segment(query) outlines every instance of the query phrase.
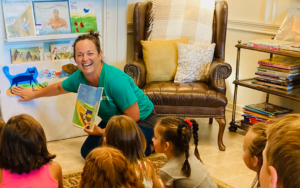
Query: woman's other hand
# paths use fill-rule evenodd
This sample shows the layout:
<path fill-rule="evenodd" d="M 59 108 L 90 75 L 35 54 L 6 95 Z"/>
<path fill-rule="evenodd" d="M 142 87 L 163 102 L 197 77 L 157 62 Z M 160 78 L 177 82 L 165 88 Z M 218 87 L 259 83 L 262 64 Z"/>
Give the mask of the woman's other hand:
<path fill-rule="evenodd" d="M 33 99 L 34 99 L 34 95 L 32 89 L 30 88 L 25 88 L 21 86 L 15 86 L 17 87 L 12 87 L 11 90 L 12 94 L 14 94 L 19 96 L 22 97 L 17 100 L 19 101 L 29 101 Z"/>
<path fill-rule="evenodd" d="M 103 135 L 105 131 L 105 129 L 102 129 L 96 125 L 94 125 L 94 127 L 93 131 L 90 131 L 89 127 L 90 123 L 87 123 L 84 128 L 84 131 L 90 135 L 100 136 L 104 136 Z"/>

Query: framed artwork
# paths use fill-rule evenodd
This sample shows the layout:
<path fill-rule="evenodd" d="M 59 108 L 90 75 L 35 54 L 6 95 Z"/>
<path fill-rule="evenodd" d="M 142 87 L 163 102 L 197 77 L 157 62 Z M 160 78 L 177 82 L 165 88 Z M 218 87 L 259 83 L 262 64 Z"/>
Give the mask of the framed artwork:
<path fill-rule="evenodd" d="M 72 33 L 85 33 L 91 30 L 97 31 L 97 22 L 95 10 L 95 6 L 94 1 L 88 0 L 69 0 L 70 14 Z"/>
<path fill-rule="evenodd" d="M 11 51 L 11 60 L 13 64 L 23 63 L 27 62 L 38 61 L 43 61 L 43 47 L 27 47 L 23 48 L 12 48 Z"/>
<path fill-rule="evenodd" d="M 71 33 L 70 17 L 69 10 L 69 4 L 68 0 L 58 0 L 56 1 L 34 1 L 32 2 L 33 6 L 33 10 L 35 19 L 35 23 L 36 33 L 37 36 L 42 35 L 65 34 L 67 34 Z"/>
<path fill-rule="evenodd" d="M 32 3 L 30 0 L 26 1 L 4 0 L 2 2 L 2 6 L 3 8 L 5 25 L 6 35 L 7 38 L 22 37 L 35 36 L 35 25 L 33 13 Z"/>

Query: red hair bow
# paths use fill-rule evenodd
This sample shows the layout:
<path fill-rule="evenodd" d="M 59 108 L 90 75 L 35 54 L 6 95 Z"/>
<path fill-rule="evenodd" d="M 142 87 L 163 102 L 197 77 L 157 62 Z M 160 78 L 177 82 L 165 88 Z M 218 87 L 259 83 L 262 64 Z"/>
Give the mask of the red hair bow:
<path fill-rule="evenodd" d="M 186 119 L 185 122 L 187 122 L 190 128 L 191 126 L 192 128 L 192 122 L 188 119 Z"/>

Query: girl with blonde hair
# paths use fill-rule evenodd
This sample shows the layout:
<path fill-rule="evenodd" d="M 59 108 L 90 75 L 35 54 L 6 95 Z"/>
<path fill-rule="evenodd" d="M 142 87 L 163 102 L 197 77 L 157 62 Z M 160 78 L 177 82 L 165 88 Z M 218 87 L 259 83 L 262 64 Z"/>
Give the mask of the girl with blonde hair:
<path fill-rule="evenodd" d="M 131 118 L 127 116 L 123 115 L 114 116 L 109 120 L 105 131 L 104 142 L 106 145 L 115 147 L 121 151 L 124 155 L 131 165 L 135 170 L 140 180 L 142 181 L 146 188 L 153 188 L 151 187 L 157 188 L 161 187 L 161 184 L 157 177 L 155 170 L 151 162 L 146 159 L 144 152 L 146 148 L 146 140 L 141 130 L 135 121 Z"/>
<path fill-rule="evenodd" d="M 84 168 L 81 176 L 81 180 L 79 188 L 135 188 L 143 188 L 144 186 L 139 180 L 136 175 L 133 169 L 126 159 L 120 151 L 114 148 L 108 147 L 100 147 L 95 149 L 90 152 L 86 159 Z"/>

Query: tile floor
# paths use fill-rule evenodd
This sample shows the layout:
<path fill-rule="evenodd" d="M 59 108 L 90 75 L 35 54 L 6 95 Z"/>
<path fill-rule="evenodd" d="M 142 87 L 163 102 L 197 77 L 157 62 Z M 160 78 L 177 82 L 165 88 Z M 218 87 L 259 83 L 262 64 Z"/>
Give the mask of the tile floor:
<path fill-rule="evenodd" d="M 242 158 L 243 150 L 243 142 L 245 131 L 237 131 L 237 133 L 229 132 L 228 125 L 231 119 L 231 112 L 226 112 L 227 120 L 227 124 L 223 138 L 223 141 L 226 147 L 226 152 L 219 151 L 217 144 L 218 124 L 215 120 L 212 125 L 208 125 L 208 119 L 197 119 L 199 124 L 199 144 L 198 148 L 202 159 L 206 167 L 212 176 L 236 188 L 250 188 L 256 173 L 248 169 L 245 165 Z M 73 171 L 82 169 L 84 165 L 84 161 L 80 154 L 80 148 L 86 137 L 84 136 L 58 141 L 48 142 L 48 148 L 50 152 L 57 155 L 55 159 L 62 167 L 63 172 Z"/>

